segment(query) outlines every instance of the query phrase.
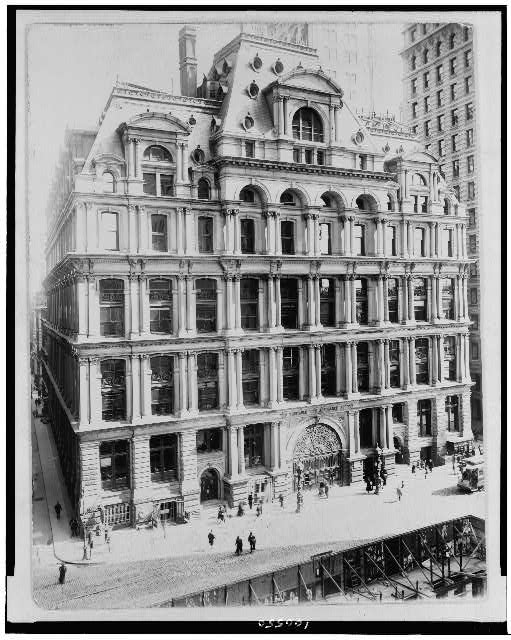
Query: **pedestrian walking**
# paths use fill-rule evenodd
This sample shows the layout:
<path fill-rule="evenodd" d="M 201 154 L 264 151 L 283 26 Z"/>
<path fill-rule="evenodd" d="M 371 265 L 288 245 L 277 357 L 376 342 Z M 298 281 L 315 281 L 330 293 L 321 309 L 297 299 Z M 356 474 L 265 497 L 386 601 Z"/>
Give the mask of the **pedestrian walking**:
<path fill-rule="evenodd" d="M 473 456 L 477 455 L 476 454 L 475 449 L 476 448 L 472 447 L 471 454 Z"/>
<path fill-rule="evenodd" d="M 110 548 L 111 540 L 110 531 L 108 531 L 108 534 L 106 538 L 106 544 L 107 542 L 109 553 L 111 550 L 111 546 Z"/>
<path fill-rule="evenodd" d="M 366 482 L 366 491 L 368 495 L 372 490 L 372 486 L 371 483 L 368 478 L 368 480 Z"/>
<path fill-rule="evenodd" d="M 59 567 L 59 581 L 60 585 L 65 583 L 65 575 L 66 577 L 67 568 L 64 562 L 63 561 Z"/>
<path fill-rule="evenodd" d="M 235 552 L 238 556 L 242 553 L 243 549 L 243 545 L 242 540 L 240 537 L 241 536 L 237 536 L 235 543 Z"/>
<path fill-rule="evenodd" d="M 328 484 L 325 484 L 324 488 L 325 494 L 325 496 L 328 500 L 329 492 L 329 488 Z"/>
<path fill-rule="evenodd" d="M 429 470 L 431 474 L 433 470 L 433 463 L 431 459 L 430 458 L 428 465 L 429 463 Z"/>
<path fill-rule="evenodd" d="M 411 472 L 412 470 L 412 474 L 415 474 L 416 470 L 416 467 L 414 463 L 412 466 Z"/>
<path fill-rule="evenodd" d="M 260 505 L 258 504 L 256 508 L 256 516 L 259 517 L 261 515 L 262 511 Z"/>
<path fill-rule="evenodd" d="M 280 493 L 278 498 L 280 503 L 281 508 L 285 507 L 284 506 L 284 497 L 282 493 Z"/>
<path fill-rule="evenodd" d="M 222 506 L 220 506 L 218 512 L 217 517 L 217 521 L 220 523 L 225 521 L 224 516 L 224 512 Z"/>
<path fill-rule="evenodd" d="M 250 553 L 252 553 L 256 548 L 256 539 L 252 531 L 251 531 L 248 537 L 248 541 L 250 546 Z"/>
<path fill-rule="evenodd" d="M 400 487 L 399 486 L 396 488 L 397 498 L 398 496 L 398 501 L 400 501 L 402 496 L 402 491 Z"/>
<path fill-rule="evenodd" d="M 62 510 L 62 506 L 58 500 L 54 507 L 56 515 L 58 520 L 60 520 L 60 515 Z"/>
<path fill-rule="evenodd" d="M 405 485 L 404 481 L 402 479 L 401 488 L 402 489 L 403 489 Z"/>
<path fill-rule="evenodd" d="M 385 468 L 384 470 L 383 468 L 382 473 L 383 486 L 386 486 L 387 479 L 388 475 L 388 473 Z"/>
<path fill-rule="evenodd" d="M 253 497 L 251 493 L 248 496 L 248 502 L 250 510 L 252 510 L 253 502 Z"/>
<path fill-rule="evenodd" d="M 208 540 L 211 547 L 213 547 L 214 542 L 215 538 L 214 534 L 213 533 L 211 529 L 210 532 L 208 534 Z"/>

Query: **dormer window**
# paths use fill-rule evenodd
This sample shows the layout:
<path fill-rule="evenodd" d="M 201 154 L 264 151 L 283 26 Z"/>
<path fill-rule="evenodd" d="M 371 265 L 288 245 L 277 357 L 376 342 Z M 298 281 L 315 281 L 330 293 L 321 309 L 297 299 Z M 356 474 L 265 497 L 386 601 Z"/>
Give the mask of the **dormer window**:
<path fill-rule="evenodd" d="M 301 140 L 305 140 L 319 142 L 323 142 L 323 127 L 321 119 L 315 110 L 307 107 L 302 107 L 293 115 L 292 128 L 293 138 Z"/>
<path fill-rule="evenodd" d="M 253 65 L 254 70 L 258 71 L 261 69 L 262 65 L 262 61 L 260 57 L 259 57 L 257 53 L 252 62 L 252 67 Z"/>
<path fill-rule="evenodd" d="M 251 113 L 247 113 L 247 115 L 245 116 L 243 124 L 244 124 L 244 128 L 247 130 L 252 128 L 254 125 L 254 120 L 250 114 Z"/>
<path fill-rule="evenodd" d="M 108 171 L 104 172 L 102 177 L 103 181 L 103 193 L 115 193 L 115 181 L 114 177 L 112 173 Z"/>
<path fill-rule="evenodd" d="M 144 160 L 152 162 L 165 162 L 172 163 L 172 157 L 169 151 L 163 147 L 154 145 L 147 148 L 144 153 Z"/>
<path fill-rule="evenodd" d="M 278 75 L 279 75 L 283 72 L 284 68 L 284 65 L 282 61 L 278 58 L 275 63 L 274 66 L 274 72 Z"/>
<path fill-rule="evenodd" d="M 144 194 L 158 196 L 174 196 L 175 171 L 175 166 L 170 152 L 164 147 L 157 145 L 149 146 L 144 152 L 143 157 L 143 190 Z"/>
<path fill-rule="evenodd" d="M 204 163 L 205 159 L 205 155 L 203 150 L 198 145 L 197 148 L 193 151 L 192 156 L 193 160 L 198 164 L 200 164 Z"/>
<path fill-rule="evenodd" d="M 256 82 L 254 81 L 253 80 L 248 89 L 249 96 L 253 99 L 257 98 L 257 97 L 259 93 L 259 88 Z"/>

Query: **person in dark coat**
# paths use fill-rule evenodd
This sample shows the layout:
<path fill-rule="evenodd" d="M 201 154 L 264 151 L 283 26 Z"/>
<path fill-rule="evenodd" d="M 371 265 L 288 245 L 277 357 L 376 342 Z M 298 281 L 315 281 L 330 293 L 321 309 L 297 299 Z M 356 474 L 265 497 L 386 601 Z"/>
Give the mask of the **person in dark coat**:
<path fill-rule="evenodd" d="M 250 553 L 252 553 L 256 548 L 256 539 L 254 535 L 251 531 L 248 537 L 248 541 L 250 546 Z"/>
<path fill-rule="evenodd" d="M 66 577 L 67 568 L 64 562 L 63 561 L 59 567 L 59 581 L 60 585 L 65 583 L 65 575 Z"/>
<path fill-rule="evenodd" d="M 62 510 L 62 506 L 58 500 L 54 507 L 56 515 L 58 520 L 60 520 L 60 515 Z"/>
<path fill-rule="evenodd" d="M 212 530 L 210 530 L 210 531 L 208 534 L 208 540 L 211 547 L 213 546 L 215 538 L 214 533 L 213 535 Z"/>
<path fill-rule="evenodd" d="M 324 489 L 325 493 L 325 497 L 328 498 L 329 492 L 329 488 L 328 484 L 325 484 Z"/>
<path fill-rule="evenodd" d="M 252 494 L 249 494 L 248 497 L 248 502 L 250 510 L 252 510 L 253 502 L 253 498 Z"/>
<path fill-rule="evenodd" d="M 284 497 L 282 493 L 280 493 L 278 498 L 280 503 L 281 508 L 285 507 L 284 506 Z"/>
<path fill-rule="evenodd" d="M 237 536 L 235 544 L 236 550 L 235 552 L 237 556 L 241 554 L 243 550 L 243 546 L 242 539 L 238 536 Z"/>
<path fill-rule="evenodd" d="M 414 473 L 415 475 L 416 469 L 415 464 L 413 464 L 412 467 L 411 471 L 413 475 Z"/>

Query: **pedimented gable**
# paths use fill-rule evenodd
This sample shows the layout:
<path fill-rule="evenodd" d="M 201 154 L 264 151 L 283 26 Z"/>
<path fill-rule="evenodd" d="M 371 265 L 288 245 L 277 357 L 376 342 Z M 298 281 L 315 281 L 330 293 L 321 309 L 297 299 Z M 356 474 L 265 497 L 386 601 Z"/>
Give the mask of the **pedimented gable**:
<path fill-rule="evenodd" d="M 280 79 L 279 84 L 282 86 L 313 90 L 336 94 L 342 96 L 343 92 L 337 83 L 320 69 L 303 69 L 299 67 L 290 72 L 288 75 Z"/>
<path fill-rule="evenodd" d="M 190 126 L 172 114 L 165 114 L 152 112 L 148 112 L 136 116 L 130 119 L 126 124 L 127 128 L 146 129 L 162 131 L 188 133 L 191 131 Z"/>

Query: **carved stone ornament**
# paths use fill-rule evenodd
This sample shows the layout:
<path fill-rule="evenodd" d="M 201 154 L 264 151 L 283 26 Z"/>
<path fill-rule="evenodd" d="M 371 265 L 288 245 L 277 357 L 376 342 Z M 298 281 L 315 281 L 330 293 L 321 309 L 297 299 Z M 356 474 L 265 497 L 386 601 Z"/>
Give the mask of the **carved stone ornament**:
<path fill-rule="evenodd" d="M 338 436 L 332 428 L 322 424 L 315 424 L 307 427 L 297 440 L 294 450 L 294 458 L 305 458 L 319 455 L 323 455 L 337 452 L 343 447 Z"/>

